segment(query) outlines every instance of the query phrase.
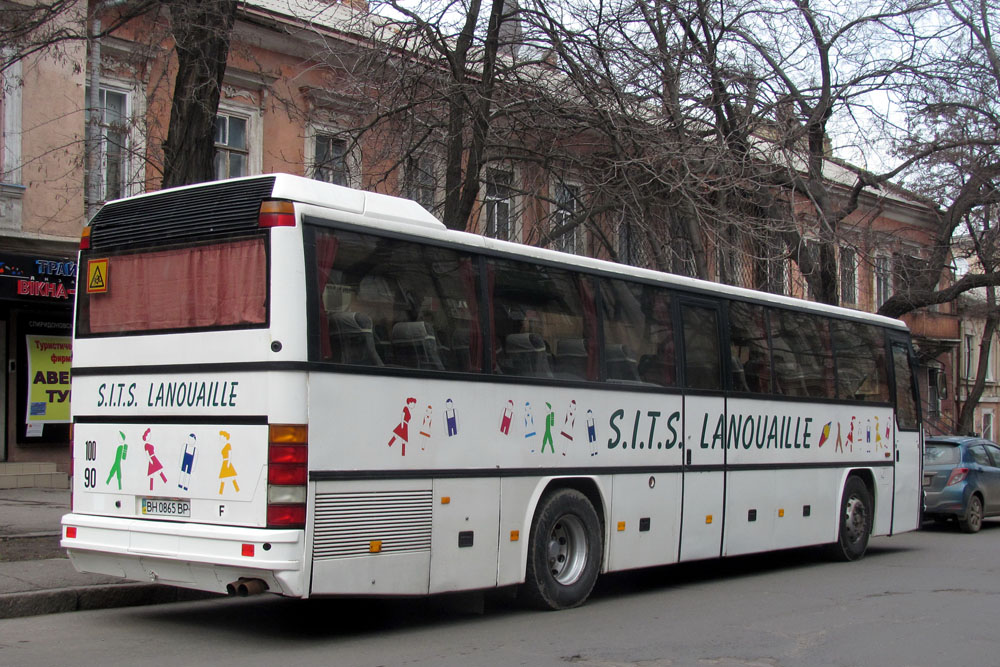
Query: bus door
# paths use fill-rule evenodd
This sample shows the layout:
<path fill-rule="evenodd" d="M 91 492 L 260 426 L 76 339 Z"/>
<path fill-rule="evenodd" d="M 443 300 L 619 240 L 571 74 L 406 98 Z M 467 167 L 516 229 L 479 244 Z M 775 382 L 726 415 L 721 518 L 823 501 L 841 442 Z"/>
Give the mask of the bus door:
<path fill-rule="evenodd" d="M 720 557 L 724 522 L 726 415 L 723 379 L 720 305 L 714 302 L 682 298 L 677 300 L 681 324 L 680 345 L 683 363 L 684 403 L 684 461 L 683 504 L 679 561 Z"/>
<path fill-rule="evenodd" d="M 895 425 L 894 432 L 894 483 L 892 533 L 919 529 L 921 498 L 922 450 L 921 420 L 916 382 L 915 363 L 910 344 L 906 337 L 890 334 L 891 354 L 894 382 Z"/>

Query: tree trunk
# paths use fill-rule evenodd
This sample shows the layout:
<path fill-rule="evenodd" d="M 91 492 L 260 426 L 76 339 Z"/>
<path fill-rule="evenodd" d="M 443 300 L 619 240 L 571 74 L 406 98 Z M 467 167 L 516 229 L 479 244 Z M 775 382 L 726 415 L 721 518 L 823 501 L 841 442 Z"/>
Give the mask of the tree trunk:
<path fill-rule="evenodd" d="M 167 138 L 163 146 L 164 156 L 163 188 L 213 180 L 215 177 L 214 161 L 215 149 L 215 121 L 237 7 L 236 0 L 183 0 L 168 4 L 178 63 Z"/>

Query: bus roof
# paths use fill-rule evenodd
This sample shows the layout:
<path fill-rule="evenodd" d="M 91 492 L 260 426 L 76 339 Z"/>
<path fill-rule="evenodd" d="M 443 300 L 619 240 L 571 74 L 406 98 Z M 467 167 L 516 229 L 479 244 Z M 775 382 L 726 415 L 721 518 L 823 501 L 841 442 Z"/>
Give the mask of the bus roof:
<path fill-rule="evenodd" d="M 558 251 L 451 230 L 416 202 L 407 199 L 345 187 L 290 174 L 274 173 L 228 180 L 227 183 L 273 179 L 272 198 L 289 200 L 345 213 L 345 221 L 387 231 L 422 237 L 431 240 L 470 247 L 480 251 L 547 262 L 608 275 L 624 277 L 671 286 L 684 290 L 768 304 L 857 320 L 901 330 L 908 329 L 902 321 L 857 310 L 711 282 Z M 218 181 L 174 188 L 132 197 L 125 201 L 134 202 L 146 198 L 216 185 Z M 111 202 L 105 206 L 115 206 L 118 202 Z"/>

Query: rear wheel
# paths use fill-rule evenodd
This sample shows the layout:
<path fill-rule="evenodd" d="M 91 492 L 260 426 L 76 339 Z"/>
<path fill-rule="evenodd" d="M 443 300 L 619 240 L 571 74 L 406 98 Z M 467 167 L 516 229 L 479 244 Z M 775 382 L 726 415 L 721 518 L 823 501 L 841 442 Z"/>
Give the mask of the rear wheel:
<path fill-rule="evenodd" d="M 525 598 L 534 606 L 554 610 L 574 607 L 583 603 L 590 594 L 599 572 L 603 548 L 599 517 L 585 494 L 573 489 L 560 489 L 544 497 L 539 506 L 531 531 L 524 589 Z"/>
<path fill-rule="evenodd" d="M 853 561 L 862 558 L 866 551 L 872 527 L 873 505 L 871 495 L 867 487 L 859 477 L 851 476 L 846 482 L 843 493 L 840 514 L 838 540 L 830 547 L 830 553 L 836 560 Z"/>
<path fill-rule="evenodd" d="M 973 533 L 977 532 L 981 529 L 984 516 L 984 511 L 982 501 L 978 495 L 973 494 L 969 502 L 965 515 L 959 518 L 959 525 L 962 531 L 966 533 Z"/>

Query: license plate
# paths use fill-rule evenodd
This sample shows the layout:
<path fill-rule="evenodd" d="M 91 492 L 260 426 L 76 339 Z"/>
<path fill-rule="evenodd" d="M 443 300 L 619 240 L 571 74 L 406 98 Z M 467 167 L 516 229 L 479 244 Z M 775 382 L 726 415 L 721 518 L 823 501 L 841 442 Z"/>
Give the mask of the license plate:
<path fill-rule="evenodd" d="M 148 498 L 140 498 L 140 510 L 143 515 L 152 516 L 179 517 L 190 517 L 190 502 L 186 500 L 174 499 Z"/>

